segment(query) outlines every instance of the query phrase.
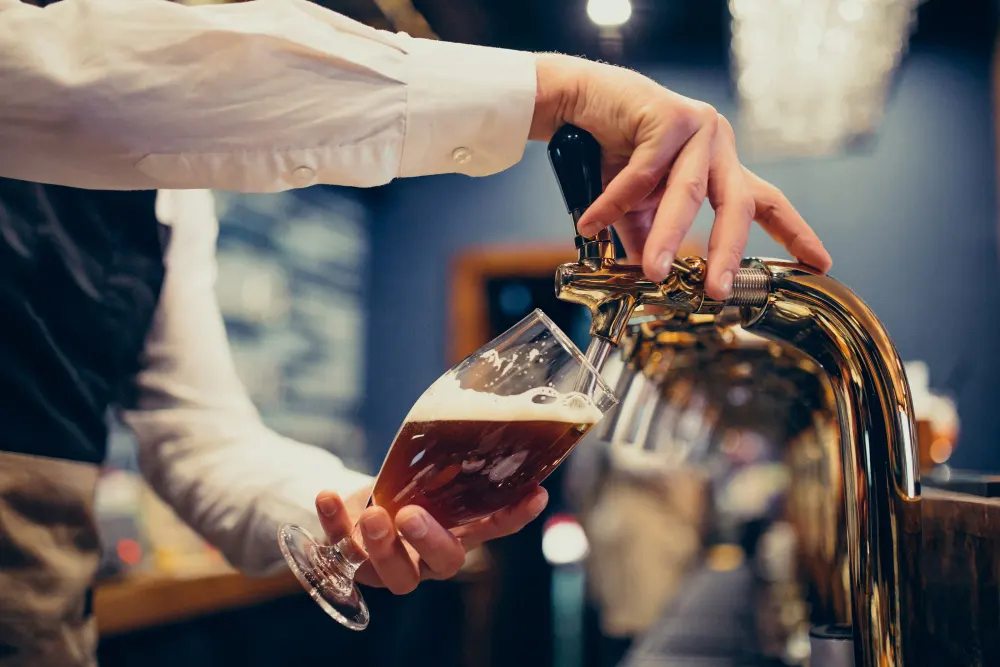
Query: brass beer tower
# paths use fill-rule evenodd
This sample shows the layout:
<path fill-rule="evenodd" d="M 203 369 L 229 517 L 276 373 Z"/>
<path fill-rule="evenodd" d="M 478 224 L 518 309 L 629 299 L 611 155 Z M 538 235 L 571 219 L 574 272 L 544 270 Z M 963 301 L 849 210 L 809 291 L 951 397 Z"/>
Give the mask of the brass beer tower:
<path fill-rule="evenodd" d="M 913 550 L 920 546 L 920 487 L 915 422 L 909 388 L 901 360 L 883 325 L 865 303 L 843 284 L 804 265 L 782 260 L 745 259 L 735 278 L 731 297 L 724 302 L 713 300 L 704 292 L 705 260 L 699 257 L 679 258 L 667 279 L 658 283 L 647 280 L 639 267 L 619 262 L 609 229 L 593 237 L 575 236 L 579 260 L 558 267 L 555 284 L 557 298 L 586 306 L 592 314 L 590 358 L 600 369 L 612 348 L 620 345 L 633 317 L 669 322 L 674 330 L 692 330 L 737 309 L 739 324 L 745 331 L 795 349 L 815 362 L 827 376 L 834 397 L 841 443 L 843 521 L 827 541 L 846 545 L 851 606 L 849 617 L 832 620 L 852 625 L 854 662 L 857 667 L 911 667 L 920 664 L 919 631 L 910 619 L 920 604 L 918 587 L 908 583 L 919 581 Z M 574 223 L 602 192 L 600 147 L 586 131 L 566 125 L 557 132 L 549 144 L 549 156 Z M 626 355 L 646 354 L 635 340 L 626 339 Z M 822 656 L 813 655 L 813 667 L 821 667 Z"/>

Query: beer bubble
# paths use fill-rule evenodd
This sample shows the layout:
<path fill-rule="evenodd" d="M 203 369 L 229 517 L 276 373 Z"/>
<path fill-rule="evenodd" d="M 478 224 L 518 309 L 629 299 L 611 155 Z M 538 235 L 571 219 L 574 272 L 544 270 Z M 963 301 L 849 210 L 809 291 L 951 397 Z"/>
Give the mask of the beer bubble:
<path fill-rule="evenodd" d="M 530 401 L 538 405 L 544 405 L 553 403 L 559 399 L 559 392 L 550 387 L 542 387 L 534 390 Z"/>

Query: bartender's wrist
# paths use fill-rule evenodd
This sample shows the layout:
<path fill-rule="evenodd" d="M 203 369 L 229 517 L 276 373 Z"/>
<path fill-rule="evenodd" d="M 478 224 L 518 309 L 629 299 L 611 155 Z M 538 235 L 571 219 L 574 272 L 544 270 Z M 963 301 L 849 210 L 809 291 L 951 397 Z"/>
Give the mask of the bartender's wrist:
<path fill-rule="evenodd" d="M 559 54 L 537 54 L 536 59 L 536 75 L 537 81 L 535 105 L 529 136 L 530 140 L 548 141 L 559 127 L 572 118 L 574 108 L 578 101 L 583 98 L 581 91 L 585 81 L 585 69 L 588 61 Z"/>

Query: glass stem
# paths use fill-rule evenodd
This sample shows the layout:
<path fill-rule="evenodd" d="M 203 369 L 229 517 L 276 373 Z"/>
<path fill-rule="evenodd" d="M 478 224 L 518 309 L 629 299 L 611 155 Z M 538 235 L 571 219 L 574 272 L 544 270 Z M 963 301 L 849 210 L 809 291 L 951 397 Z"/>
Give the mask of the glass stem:
<path fill-rule="evenodd" d="M 318 570 L 322 572 L 327 583 L 332 586 L 340 593 L 345 595 L 350 592 L 354 584 L 354 576 L 357 570 L 368 560 L 369 556 L 359 544 L 361 541 L 360 524 L 356 524 L 352 532 L 333 545 L 317 545 L 314 557 L 314 562 Z"/>

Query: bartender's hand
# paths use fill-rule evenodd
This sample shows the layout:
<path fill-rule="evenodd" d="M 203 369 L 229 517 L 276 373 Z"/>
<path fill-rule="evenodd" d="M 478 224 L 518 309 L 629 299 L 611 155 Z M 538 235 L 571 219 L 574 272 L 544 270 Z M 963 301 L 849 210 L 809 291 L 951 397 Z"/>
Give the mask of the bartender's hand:
<path fill-rule="evenodd" d="M 665 278 L 685 236 L 706 197 L 717 212 L 709 243 L 707 289 L 712 298 L 727 298 L 746 245 L 751 221 L 755 220 L 797 260 L 827 272 L 833 262 L 816 235 L 779 190 L 740 165 L 731 124 L 711 106 L 676 94 L 632 70 L 560 55 L 546 54 L 537 57 L 538 89 L 530 139 L 548 140 L 559 127 L 568 122 L 589 131 L 603 147 L 605 192 L 579 220 L 579 232 L 588 236 L 614 224 L 632 262 L 641 263 L 647 278 L 658 281 Z"/>
<path fill-rule="evenodd" d="M 448 531 L 420 507 L 410 506 L 399 511 L 394 522 L 385 510 L 375 506 L 365 509 L 370 494 L 368 490 L 354 494 L 344 501 L 334 492 L 321 492 L 316 499 L 317 511 L 329 543 L 335 543 L 350 533 L 360 516 L 363 545 L 371 558 L 357 571 L 356 580 L 365 585 L 389 588 L 394 594 L 405 594 L 413 591 L 421 580 L 431 579 L 442 580 L 454 576 L 465 563 L 466 553 L 487 541 L 515 533 L 542 513 L 548 501 L 548 493 L 539 487 L 517 505 L 499 512 L 488 518 Z"/>

